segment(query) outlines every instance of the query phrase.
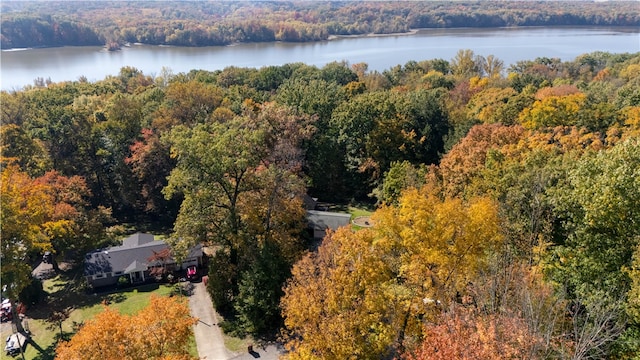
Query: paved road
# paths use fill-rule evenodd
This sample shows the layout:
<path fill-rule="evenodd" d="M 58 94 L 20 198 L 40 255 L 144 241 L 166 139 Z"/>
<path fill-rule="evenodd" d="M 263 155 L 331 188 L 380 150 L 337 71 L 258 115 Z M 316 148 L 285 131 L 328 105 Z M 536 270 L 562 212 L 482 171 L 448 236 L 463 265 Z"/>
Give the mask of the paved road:
<path fill-rule="evenodd" d="M 225 347 L 221 330 L 218 325 L 218 319 L 213 307 L 209 294 L 207 292 L 203 282 L 195 283 L 192 295 L 189 298 L 189 303 L 191 315 L 199 319 L 198 323 L 194 327 L 195 338 L 200 359 L 213 360 L 226 360 L 234 356 Z"/>
<path fill-rule="evenodd" d="M 247 352 L 236 356 L 230 359 L 233 360 L 253 360 L 257 358 L 261 360 L 277 360 L 283 353 L 283 348 L 279 345 L 272 345 L 260 346 L 254 346 L 252 353 Z"/>

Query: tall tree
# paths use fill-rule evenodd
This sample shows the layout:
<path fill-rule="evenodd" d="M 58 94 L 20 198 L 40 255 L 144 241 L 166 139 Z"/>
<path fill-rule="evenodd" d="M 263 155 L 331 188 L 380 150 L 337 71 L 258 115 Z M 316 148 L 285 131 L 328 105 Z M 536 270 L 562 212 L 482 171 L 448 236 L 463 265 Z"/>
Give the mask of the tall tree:
<path fill-rule="evenodd" d="M 555 250 L 559 260 L 550 264 L 558 279 L 571 288 L 575 293 L 587 298 L 605 290 L 612 297 L 623 297 L 629 289 L 628 275 L 620 270 L 631 265 L 632 257 L 640 238 L 640 228 L 636 225 L 640 216 L 640 179 L 637 175 L 640 168 L 640 142 L 636 139 L 630 139 L 607 150 L 582 158 L 570 172 L 566 183 L 561 183 L 551 196 L 557 215 L 562 216 L 566 238 Z"/>
<path fill-rule="evenodd" d="M 167 178 L 171 171 L 175 166 L 175 160 L 170 158 L 169 145 L 165 142 L 161 141 L 158 131 L 154 131 L 150 129 L 142 129 L 142 138 L 131 145 L 130 149 L 131 155 L 125 159 L 125 163 L 129 165 L 133 173 L 141 185 L 140 200 L 141 204 L 137 205 L 143 208 L 145 212 L 161 216 L 169 214 L 175 215 L 177 206 L 174 201 L 169 201 L 165 199 L 162 193 L 162 189 L 167 185 Z"/>
<path fill-rule="evenodd" d="M 474 76 L 482 75 L 483 67 L 486 63 L 483 58 L 476 56 L 472 50 L 468 49 L 459 50 L 451 61 L 451 69 L 454 76 L 464 79 L 468 79 Z"/>
<path fill-rule="evenodd" d="M 31 268 L 28 261 L 28 256 L 33 252 L 38 252 L 51 249 L 51 237 L 68 231 L 71 223 L 65 219 L 54 221 L 51 216 L 54 211 L 54 199 L 48 186 L 44 184 L 36 182 L 25 173 L 20 171 L 17 165 L 8 165 L 2 169 L 0 186 L 1 212 L 0 231 L 2 235 L 1 260 L 1 276 L 2 284 L 7 287 L 6 292 L 8 298 L 16 300 L 23 289 L 30 285 L 31 275 Z"/>
<path fill-rule="evenodd" d="M 90 207 L 91 194 L 84 179 L 79 176 L 65 177 L 55 171 L 50 171 L 41 177 L 36 179 L 36 183 L 45 185 L 48 192 L 54 202 L 54 206 L 50 216 L 53 221 L 64 222 L 68 225 L 58 231 L 50 231 L 53 250 L 60 255 L 66 255 L 73 254 L 77 257 L 82 257 L 87 251 L 105 246 L 109 241 L 104 224 L 112 222 L 111 209 L 100 206 L 96 207 Z"/>
<path fill-rule="evenodd" d="M 286 81 L 278 89 L 276 100 L 303 113 L 318 117 L 315 123 L 317 131 L 304 145 L 306 156 L 305 171 L 310 178 L 311 186 L 310 193 L 327 200 L 331 197 L 340 198 L 344 193 L 344 161 L 333 134 L 329 125 L 329 121 L 335 108 L 346 99 L 344 89 L 334 82 L 328 82 L 324 80 L 311 79 L 307 80 L 300 77 L 295 77 Z"/>
<path fill-rule="evenodd" d="M 33 176 L 38 176 L 43 174 L 51 166 L 49 157 L 42 143 L 37 139 L 35 139 L 25 132 L 23 127 L 13 124 L 4 124 L 0 130 L 0 138 L 2 142 L 0 146 L 0 156 L 3 162 L 8 161 L 17 163 L 23 171 L 27 172 Z"/>
<path fill-rule="evenodd" d="M 564 232 L 557 238 L 554 248 L 550 251 L 545 267 L 552 279 L 567 288 L 570 295 L 578 304 L 574 318 L 582 328 L 596 330 L 579 349 L 583 356 L 598 356 L 607 353 L 610 345 L 618 339 L 623 343 L 631 341 L 619 336 L 623 328 L 618 325 L 625 321 L 622 303 L 630 301 L 629 294 L 634 280 L 629 278 L 633 273 L 627 270 L 633 266 L 633 257 L 640 241 L 640 227 L 637 222 L 640 217 L 640 176 L 640 142 L 633 137 L 611 148 L 583 158 L 571 169 L 565 183 L 561 182 L 551 194 L 556 216 L 561 219 Z M 627 330 L 633 332 L 633 326 L 637 327 L 637 323 L 631 323 Z M 639 350 L 637 344 L 635 350 L 636 357 Z M 631 335 L 637 340 L 638 335 Z"/>
<path fill-rule="evenodd" d="M 406 94 L 393 91 L 381 91 L 359 95 L 337 107 L 334 112 L 330 123 L 339 144 L 344 150 L 347 167 L 353 180 L 362 189 L 362 182 L 366 180 L 376 184 L 394 161 L 408 160 L 416 164 L 437 162 L 438 154 L 443 148 L 443 137 L 448 129 L 448 116 L 441 103 L 442 92 L 436 90 L 417 90 Z"/>
<path fill-rule="evenodd" d="M 303 157 L 300 147 L 301 142 L 310 136 L 312 129 L 310 118 L 293 114 L 289 109 L 269 104 L 261 106 L 247 101 L 245 115 L 223 123 L 200 124 L 191 129 L 182 126 L 176 127 L 168 136 L 177 165 L 171 173 L 165 193 L 169 196 L 180 191 L 184 197 L 174 229 L 176 234 L 172 243 L 177 255 L 199 241 L 217 245 L 218 250 L 213 260 L 212 272 L 209 283 L 214 301 L 219 310 L 232 311 L 236 302 L 243 318 L 247 330 L 258 332 L 271 325 L 258 316 L 259 312 L 274 312 L 277 301 L 262 301 L 253 291 L 267 291 L 277 298 L 283 280 L 288 268 L 298 257 L 300 241 L 299 232 L 302 228 L 304 212 L 301 201 L 304 187 L 300 177 Z M 256 284 L 261 277 L 267 277 L 274 281 L 261 281 L 261 288 L 252 290 L 250 285 L 239 286 L 242 279 L 244 284 Z M 273 272 L 274 267 L 284 271 Z"/>

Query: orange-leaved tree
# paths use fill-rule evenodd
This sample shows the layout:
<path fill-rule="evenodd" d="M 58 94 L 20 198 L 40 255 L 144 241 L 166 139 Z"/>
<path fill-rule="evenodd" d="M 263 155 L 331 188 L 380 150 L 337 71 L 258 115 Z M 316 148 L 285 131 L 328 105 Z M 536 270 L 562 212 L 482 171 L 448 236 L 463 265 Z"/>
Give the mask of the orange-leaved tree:
<path fill-rule="evenodd" d="M 56 350 L 56 359 L 75 360 L 104 360 L 119 359 L 132 360 L 155 359 L 190 359 L 187 346 L 192 332 L 192 325 L 197 321 L 190 316 L 188 306 L 185 302 L 175 298 L 156 296 L 151 296 L 150 304 L 135 315 L 123 315 L 114 310 L 107 307 L 105 311 L 85 323 L 70 341 L 61 343 Z"/>
<path fill-rule="evenodd" d="M 1 258 L 1 283 L 6 286 L 6 296 L 12 299 L 17 299 L 22 290 L 29 285 L 31 269 L 27 261 L 28 253 L 46 250 L 51 250 L 51 239 L 58 231 L 62 231 L 69 227 L 69 221 L 64 219 L 53 219 L 55 201 L 50 192 L 51 188 L 46 184 L 35 181 L 26 173 L 21 171 L 17 165 L 11 164 L 2 169 L 0 183 L 0 196 L 1 204 L 0 231 L 2 235 Z"/>
<path fill-rule="evenodd" d="M 405 354 L 406 360 L 468 360 L 483 359 L 487 360 L 510 359 L 521 359 L 530 358 L 534 347 L 543 340 L 530 332 L 525 321 L 516 315 L 509 316 L 502 314 L 484 315 L 470 308 L 455 306 L 448 312 L 441 315 L 437 323 L 428 324 L 425 328 L 425 338 L 417 350 L 412 353 Z"/>

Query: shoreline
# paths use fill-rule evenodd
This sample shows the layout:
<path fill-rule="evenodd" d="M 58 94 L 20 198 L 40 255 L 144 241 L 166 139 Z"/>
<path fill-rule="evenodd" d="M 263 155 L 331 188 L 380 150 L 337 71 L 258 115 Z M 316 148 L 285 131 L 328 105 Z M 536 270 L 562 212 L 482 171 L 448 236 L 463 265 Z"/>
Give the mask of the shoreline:
<path fill-rule="evenodd" d="M 636 32 L 634 28 L 623 26 L 619 27 L 606 25 L 606 26 L 589 25 L 579 26 L 572 26 L 527 26 L 505 27 L 454 27 L 432 28 L 418 28 L 412 29 L 406 32 L 388 33 L 374 33 L 347 35 L 329 35 L 326 39 L 322 40 L 304 41 L 296 42 L 276 40 L 259 42 L 236 42 L 227 44 L 195 46 L 181 45 L 162 44 L 132 43 L 127 43 L 121 44 L 120 48 L 114 51 L 119 51 L 126 47 L 137 46 L 179 47 L 191 48 L 220 47 L 236 46 L 244 44 L 281 43 L 317 43 L 325 41 L 331 41 L 340 39 L 357 38 L 389 37 L 396 36 L 411 36 L 426 30 L 438 30 L 442 31 L 453 30 L 466 30 L 475 29 L 479 30 L 498 29 L 510 29 L 515 30 L 520 29 L 543 28 L 579 28 L 609 29 L 617 31 L 632 30 L 629 32 Z M 109 49 L 103 44 L 95 45 L 57 45 L 45 46 L 5 48 L 0 48 L 1 52 L 23 51 L 47 48 L 76 47 L 90 47 L 95 46 L 102 47 L 109 52 Z"/>
<path fill-rule="evenodd" d="M 378 34 L 376 33 L 361 34 L 347 35 L 329 35 L 326 41 L 329 41 L 344 38 L 355 38 L 374 37 L 378 37 L 401 36 L 408 36 L 417 34 L 421 29 L 412 29 L 407 32 L 391 33 Z"/>

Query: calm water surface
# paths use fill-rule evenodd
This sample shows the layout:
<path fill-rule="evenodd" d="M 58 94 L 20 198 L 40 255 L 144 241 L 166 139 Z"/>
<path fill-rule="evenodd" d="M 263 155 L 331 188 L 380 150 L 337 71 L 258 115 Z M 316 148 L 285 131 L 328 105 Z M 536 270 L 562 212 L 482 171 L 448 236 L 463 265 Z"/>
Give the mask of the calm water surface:
<path fill-rule="evenodd" d="M 455 29 L 421 30 L 412 35 L 343 38 L 315 43 L 265 43 L 199 48 L 133 45 L 116 52 L 108 52 L 100 47 L 71 47 L 1 51 L 1 89 L 13 90 L 32 83 L 35 78 L 50 78 L 55 82 L 78 79 L 82 75 L 93 81 L 117 74 L 122 66 L 132 66 L 150 75 L 158 74 L 164 66 L 176 73 L 187 72 L 193 69 L 218 70 L 228 66 L 251 67 L 258 68 L 264 66 L 300 62 L 320 67 L 332 61 L 347 61 L 351 64 L 365 61 L 371 70 L 382 71 L 411 60 L 417 61 L 437 58 L 451 60 L 460 49 L 472 49 L 476 55 L 494 55 L 509 65 L 521 60 L 532 60 L 538 57 L 553 57 L 568 61 L 582 54 L 597 51 L 620 53 L 640 51 L 640 27 L 634 28 L 545 28 Z"/>

